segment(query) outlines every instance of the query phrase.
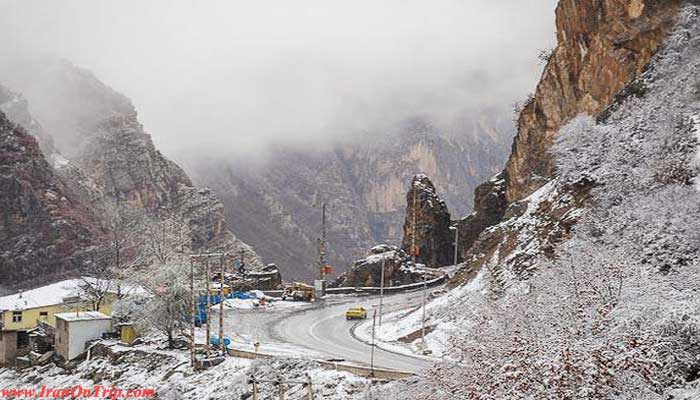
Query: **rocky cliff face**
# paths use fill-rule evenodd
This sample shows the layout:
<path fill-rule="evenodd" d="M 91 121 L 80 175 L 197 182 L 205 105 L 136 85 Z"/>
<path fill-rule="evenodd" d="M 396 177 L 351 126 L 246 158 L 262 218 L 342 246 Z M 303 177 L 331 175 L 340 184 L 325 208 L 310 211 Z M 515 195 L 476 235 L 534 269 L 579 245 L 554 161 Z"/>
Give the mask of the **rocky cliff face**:
<path fill-rule="evenodd" d="M 525 105 L 518 120 L 518 131 L 505 169 L 506 187 L 505 192 L 506 200 L 510 203 L 521 200 L 546 183 L 555 174 L 552 158 L 548 151 L 560 127 L 580 113 L 596 115 L 605 109 L 619 92 L 641 72 L 656 52 L 672 25 L 681 1 L 671 0 L 562 0 L 556 10 L 557 46 L 551 55 L 532 99 Z"/>
<path fill-rule="evenodd" d="M 14 124 L 0 110 L 0 216 L 0 287 L 15 287 L 39 276 L 46 280 L 56 279 L 81 267 L 81 261 L 85 252 L 98 242 L 103 232 L 99 231 L 96 218 L 91 211 L 72 198 L 43 155 L 36 139 L 21 127 Z"/>
<path fill-rule="evenodd" d="M 19 93 L 17 93 L 4 86 L 0 85 L 0 109 L 10 121 L 24 128 L 26 131 L 37 139 L 44 154 L 50 157 L 56 151 L 54 146 L 53 139 L 32 116 L 29 111 L 27 100 Z"/>
<path fill-rule="evenodd" d="M 509 118 L 496 117 L 492 114 L 473 115 L 472 122 L 449 134 L 440 130 L 420 119 L 409 120 L 391 132 L 371 135 L 324 150 L 283 148 L 273 150 L 268 160 L 212 162 L 194 161 L 191 168 L 195 181 L 213 189 L 223 201 L 227 219 L 236 227 L 236 234 L 256 248 L 266 261 L 277 263 L 285 275 L 308 279 L 316 276 L 316 252 L 321 220 L 321 209 L 313 207 L 324 201 L 330 203 L 328 216 L 329 259 L 336 272 L 345 271 L 366 254 L 366 249 L 377 243 L 400 244 L 402 240 L 407 191 L 414 173 L 429 173 L 436 188 L 456 215 L 463 215 L 471 209 L 471 202 L 466 195 L 481 180 L 497 172 L 505 159 L 506 141 L 510 139 Z"/>
<path fill-rule="evenodd" d="M 236 238 L 228 228 L 222 204 L 211 191 L 194 187 L 189 178 L 180 167 L 166 158 L 155 148 L 149 135 L 145 133 L 130 102 L 100 82 L 91 74 L 62 61 L 54 61 L 46 67 L 32 65 L 33 74 L 15 76 L 10 80 L 21 90 L 26 90 L 28 101 L 19 95 L 0 103 L 0 109 L 10 111 L 15 122 L 28 125 L 42 139 L 44 153 L 49 153 L 53 167 L 42 158 L 43 164 L 36 167 L 41 176 L 52 176 L 52 185 L 60 187 L 58 198 L 70 199 L 65 208 L 79 214 L 80 209 L 98 217 L 86 224 L 85 230 L 107 225 L 99 218 L 106 203 L 118 203 L 139 210 L 156 219 L 175 218 L 188 224 L 192 234 L 192 246 L 195 250 L 243 252 L 248 266 L 261 267 L 262 262 L 252 248 Z M 7 274 L 41 275 L 49 280 L 52 272 L 49 267 L 36 269 L 19 257 Z M 53 237 L 78 249 L 84 249 L 86 244 L 100 241 L 96 237 L 87 243 L 81 242 L 77 234 L 57 232 Z M 16 229 L 24 229 L 28 235 L 34 235 L 41 226 L 16 219 L 8 223 Z M 80 266 L 74 263 L 69 266 L 57 266 L 54 272 L 74 270 Z M 40 208 L 32 207 L 27 213 L 38 212 L 36 218 L 43 221 Z M 8 98 L 10 91 L 0 92 L 0 99 Z M 20 175 L 24 172 L 16 169 L 7 175 Z M 49 132 L 57 132 L 56 137 L 47 135 L 42 126 Z M 31 105 L 32 115 L 28 111 L 27 102 Z M 51 86 L 52 91 L 40 90 Z"/>
<path fill-rule="evenodd" d="M 410 254 L 416 257 L 416 261 L 430 267 L 438 267 L 453 264 L 454 244 L 455 236 L 450 229 L 450 214 L 444 201 L 437 195 L 435 187 L 427 176 L 421 174 L 415 176 L 412 180 L 410 189 L 406 196 L 406 217 L 403 229 L 404 233 L 402 247 Z"/>
<path fill-rule="evenodd" d="M 453 280 L 455 284 L 469 278 L 475 270 L 485 265 L 493 266 L 512 275 L 526 275 L 536 259 L 554 255 L 554 246 L 566 237 L 580 216 L 594 182 L 584 180 L 571 184 L 556 184 L 552 181 L 556 174 L 550 149 L 561 127 L 580 113 L 604 117 L 609 107 L 626 97 L 640 95 L 642 90 L 634 81 L 645 69 L 673 26 L 680 2 L 640 0 L 601 1 L 593 0 L 580 1 L 562 0 L 556 10 L 558 44 L 545 68 L 534 95 L 521 112 L 511 154 L 502 175 L 477 191 L 475 213 L 460 222 L 460 250 L 468 264 Z M 487 203 L 477 199 L 490 199 Z"/>

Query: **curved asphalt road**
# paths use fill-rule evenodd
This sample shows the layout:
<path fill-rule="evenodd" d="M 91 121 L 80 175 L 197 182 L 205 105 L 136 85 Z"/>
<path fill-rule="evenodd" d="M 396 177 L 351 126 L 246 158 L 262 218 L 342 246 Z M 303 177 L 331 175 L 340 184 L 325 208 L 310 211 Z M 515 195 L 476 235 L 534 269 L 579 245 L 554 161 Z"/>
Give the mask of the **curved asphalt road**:
<path fill-rule="evenodd" d="M 274 321 L 269 328 L 270 335 L 275 341 L 290 343 L 323 355 L 325 359 L 340 359 L 369 366 L 372 346 L 358 340 L 352 336 L 351 330 L 357 321 L 347 321 L 344 315 L 345 310 L 350 306 L 360 305 L 368 309 L 368 318 L 371 318 L 373 307 L 378 307 L 379 301 L 378 295 L 370 297 L 348 297 L 325 299 L 318 306 L 290 314 Z M 425 359 L 386 351 L 375 346 L 374 363 L 375 368 L 392 369 L 410 372 L 417 372 L 431 366 L 431 362 Z M 417 292 L 398 294 L 384 297 L 384 313 L 396 308 L 406 308 L 420 304 L 422 293 Z"/>

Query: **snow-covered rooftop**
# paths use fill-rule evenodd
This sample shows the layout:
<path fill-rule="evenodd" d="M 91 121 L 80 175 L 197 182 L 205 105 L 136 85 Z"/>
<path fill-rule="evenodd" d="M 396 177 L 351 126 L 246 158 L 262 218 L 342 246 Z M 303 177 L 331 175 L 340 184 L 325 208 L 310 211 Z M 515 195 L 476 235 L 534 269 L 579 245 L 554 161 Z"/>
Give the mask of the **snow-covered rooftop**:
<path fill-rule="evenodd" d="M 100 312 L 96 311 L 83 311 L 79 312 L 71 312 L 61 313 L 55 314 L 55 317 L 69 322 L 79 321 L 98 320 L 110 319 L 112 318 Z"/>
<path fill-rule="evenodd" d="M 0 298 L 0 310 L 11 310 L 16 311 L 59 304 L 63 303 L 63 299 L 69 297 L 78 296 L 80 285 L 83 280 L 76 278 L 62 281 L 38 288 L 5 296 Z"/>
<path fill-rule="evenodd" d="M 4 311 L 8 310 L 17 311 L 34 308 L 55 305 L 64 303 L 65 298 L 78 296 L 80 293 L 80 287 L 87 281 L 97 282 L 96 278 L 85 277 L 79 278 L 69 279 L 37 288 L 1 297 L 0 298 L 0 311 Z M 121 291 L 125 293 L 132 293 L 141 290 L 133 287 L 122 286 Z M 117 292 L 117 283 L 111 282 L 109 286 L 108 292 Z"/>

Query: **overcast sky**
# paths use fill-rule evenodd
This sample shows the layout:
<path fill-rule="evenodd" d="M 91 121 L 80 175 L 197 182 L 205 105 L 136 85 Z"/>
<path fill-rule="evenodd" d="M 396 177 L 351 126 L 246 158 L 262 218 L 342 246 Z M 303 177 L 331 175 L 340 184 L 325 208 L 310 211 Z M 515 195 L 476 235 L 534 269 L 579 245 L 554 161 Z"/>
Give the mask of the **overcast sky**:
<path fill-rule="evenodd" d="M 508 105 L 532 91 L 541 71 L 537 58 L 538 51 L 555 45 L 554 9 L 557 0 L 380 0 L 210 1 L 80 0 L 68 1 L 0 0 L 0 26 L 4 45 L 53 52 L 93 71 L 101 80 L 132 99 L 145 126 L 160 148 L 173 156 L 199 142 L 203 150 L 251 151 L 272 141 L 304 143 L 320 138 L 342 137 L 356 131 L 378 129 L 415 114 L 427 115 L 439 121 L 449 121 L 469 109 L 483 105 Z"/>

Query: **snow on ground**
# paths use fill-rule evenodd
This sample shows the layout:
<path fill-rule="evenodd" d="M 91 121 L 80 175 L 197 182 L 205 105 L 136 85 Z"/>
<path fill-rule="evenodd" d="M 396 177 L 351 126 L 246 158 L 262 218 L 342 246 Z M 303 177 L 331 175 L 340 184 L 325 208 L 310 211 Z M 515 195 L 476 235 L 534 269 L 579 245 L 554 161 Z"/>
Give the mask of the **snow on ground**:
<path fill-rule="evenodd" d="M 58 153 L 53 153 L 50 158 L 52 165 L 55 169 L 60 169 L 69 165 L 70 161 Z"/>
<path fill-rule="evenodd" d="M 433 357 L 442 357 L 449 354 L 449 346 L 448 339 L 460 327 L 450 320 L 447 316 L 463 307 L 469 307 L 469 304 L 464 300 L 469 298 L 469 293 L 483 290 L 486 271 L 482 269 L 473 280 L 466 284 L 456 288 L 428 302 L 426 306 L 426 325 L 428 332 L 425 337 L 426 345 L 424 350 L 420 344 L 420 336 L 410 344 L 398 340 L 409 335 L 414 335 L 421 330 L 423 317 L 422 307 L 413 307 L 409 309 L 388 310 L 382 318 L 382 327 L 375 326 L 375 344 L 382 349 L 403 354 L 422 355 L 427 348 Z M 368 343 L 372 342 L 372 329 L 373 321 L 368 319 L 357 326 L 354 330 L 355 336 L 361 340 Z"/>
<path fill-rule="evenodd" d="M 693 125 L 693 131 L 700 144 L 700 114 L 691 116 L 691 122 Z M 700 147 L 696 153 L 694 163 L 695 168 L 700 168 Z M 700 191 L 700 180 L 696 179 L 695 184 L 698 191 Z"/>
<path fill-rule="evenodd" d="M 261 380 L 282 380 L 298 382 L 286 385 L 287 399 L 306 399 L 306 389 L 302 383 L 310 378 L 316 399 L 358 400 L 377 397 L 368 396 L 369 391 L 379 384 L 347 373 L 323 369 L 315 362 L 285 358 L 252 360 L 229 357 L 221 364 L 201 372 L 193 372 L 189 364 L 189 352 L 185 350 L 157 350 L 151 345 L 131 347 L 121 346 L 114 342 L 104 341 L 97 347 L 91 360 L 82 362 L 71 372 L 52 364 L 20 370 L 0 369 L 0 388 L 39 389 L 43 386 L 54 388 L 71 388 L 77 385 L 92 389 L 97 385 L 122 389 L 154 389 L 158 399 L 240 399 L 249 397 L 251 386 L 248 382 L 251 376 Z M 277 386 L 271 383 L 260 383 L 261 399 L 273 398 L 277 393 Z"/>
<path fill-rule="evenodd" d="M 267 297 L 264 306 L 259 299 L 226 299 L 224 302 L 224 308 L 229 309 L 250 310 L 257 309 L 263 311 L 272 311 L 286 309 L 296 309 L 310 306 L 311 303 L 295 301 L 288 301 Z M 220 306 L 217 304 L 210 307 L 214 311 L 218 311 Z"/>

